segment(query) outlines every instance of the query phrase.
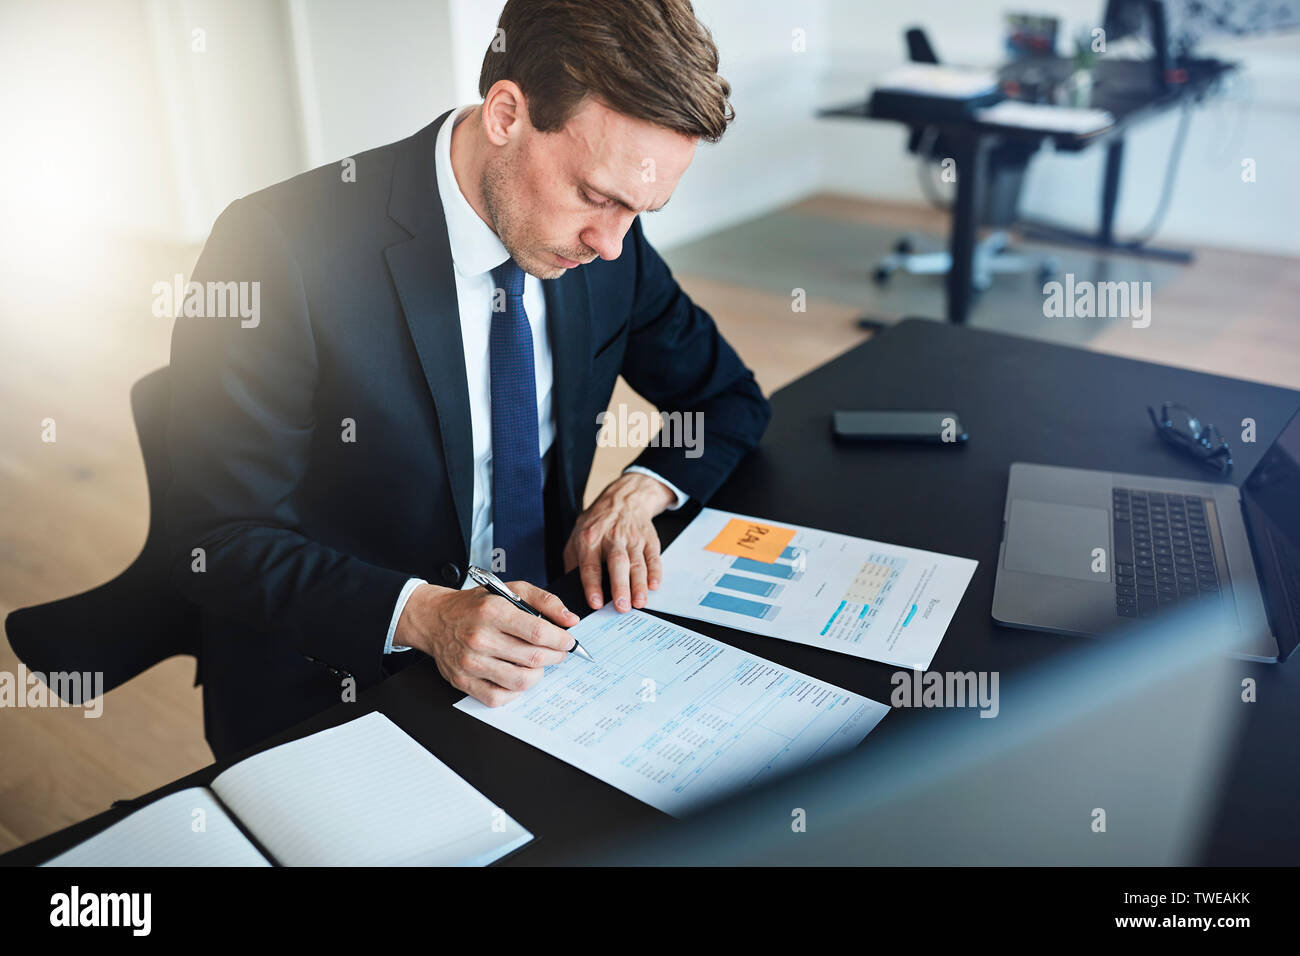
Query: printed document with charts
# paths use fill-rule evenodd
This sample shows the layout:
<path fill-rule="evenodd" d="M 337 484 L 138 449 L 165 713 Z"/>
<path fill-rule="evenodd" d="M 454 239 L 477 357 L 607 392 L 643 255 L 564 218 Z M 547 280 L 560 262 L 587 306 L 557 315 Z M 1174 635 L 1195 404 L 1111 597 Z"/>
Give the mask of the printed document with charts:
<path fill-rule="evenodd" d="M 672 816 L 680 816 L 727 795 L 764 782 L 854 747 L 872 730 L 890 709 L 885 705 L 802 674 L 638 610 L 620 613 L 608 604 L 570 629 L 595 660 L 589 663 L 572 654 L 546 670 L 541 680 L 505 706 L 491 708 L 469 697 L 454 705 L 460 710 L 546 752 Z"/>
<path fill-rule="evenodd" d="M 920 671 L 928 668 L 977 566 L 977 561 L 705 508 L 663 553 L 663 580 L 658 590 L 650 592 L 648 608 Z"/>

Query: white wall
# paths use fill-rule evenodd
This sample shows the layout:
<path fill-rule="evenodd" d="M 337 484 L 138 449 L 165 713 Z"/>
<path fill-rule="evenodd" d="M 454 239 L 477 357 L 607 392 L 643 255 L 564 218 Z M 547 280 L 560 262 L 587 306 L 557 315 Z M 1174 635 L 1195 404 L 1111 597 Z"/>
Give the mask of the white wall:
<path fill-rule="evenodd" d="M 221 209 L 234 199 L 318 165 L 412 134 L 454 99 L 449 0 L 391 0 L 371 5 L 337 0 L 44 0 L 0 5 L 0 59 L 6 67 L 0 90 L 0 114 L 5 120 L 4 175 L 0 176 L 0 243 L 6 250 L 69 235 L 124 234 L 201 243 Z"/>
<path fill-rule="evenodd" d="M 169 224 L 168 235 L 195 242 L 205 237 L 217 215 L 231 200 L 293 175 L 303 169 L 303 153 L 296 123 L 297 105 L 290 60 L 285 56 L 290 34 L 282 6 L 258 0 L 139 0 L 146 12 L 162 106 L 154 121 L 167 133 L 166 162 L 171 174 L 175 215 Z"/>
<path fill-rule="evenodd" d="M 31 243 L 33 236 L 50 238 L 110 226 L 162 233 L 172 228 L 176 217 L 165 126 L 157 120 L 162 110 L 162 92 L 154 62 L 148 11 L 142 3 L 114 7 L 53 0 L 42 4 L 0 3 L 0 62 L 4 62 L 4 82 L 0 84 L 0 115 L 3 119 L 3 146 L 0 150 L 0 227 L 7 254 L 13 245 Z"/>
<path fill-rule="evenodd" d="M 455 99 L 458 105 L 478 101 L 478 79 L 484 55 L 495 35 L 496 26 L 505 0 L 449 0 L 449 40 L 451 44 Z"/>
<path fill-rule="evenodd" d="M 820 189 L 821 168 L 815 109 L 819 97 L 825 61 L 819 51 L 828 37 L 822 2 L 793 3 L 783 0 L 696 0 L 696 14 L 711 29 L 720 54 L 720 73 L 730 82 L 736 119 L 719 144 L 702 145 L 669 207 L 643 221 L 649 239 L 663 246 L 685 241 L 782 206 Z M 803 50 L 795 51 L 794 30 L 800 30 Z"/>
<path fill-rule="evenodd" d="M 0 92 L 0 114 L 6 117 L 5 175 L 0 178 L 0 211 L 28 237 L 42 224 L 51 238 L 70 227 L 202 241 L 217 213 L 232 199 L 310 168 L 408 135 L 453 105 L 477 100 L 477 74 L 504 0 L 112 0 L 45 0 L 41 3 L 0 3 L 0 56 L 8 68 Z M 722 74 L 732 83 L 737 120 L 719 145 L 703 146 L 667 210 L 646 220 L 647 233 L 661 246 L 678 243 L 768 211 L 819 190 L 921 202 L 914 160 L 904 152 L 905 132 L 897 124 L 818 120 L 818 107 L 864 97 L 872 78 L 904 60 L 902 32 L 914 23 L 926 26 L 942 58 L 990 66 L 1001 57 L 1003 0 L 698 0 L 696 10 L 719 44 Z M 1300 254 L 1300 178 L 1290 174 L 1300 122 L 1300 36 L 1223 42 L 1218 48 L 1246 64 L 1242 80 L 1196 114 L 1162 239 Z M 1023 203 L 1027 213 L 1085 226 L 1095 222 L 1102 153 L 1094 149 L 1075 156 L 1042 155 L 1031 168 Z M 1175 121 L 1169 115 L 1132 134 L 1118 218 L 1121 232 L 1144 226 L 1155 205 Z M 1065 37 L 1093 24 L 1103 0 L 1035 0 L 1031 7 L 1063 17 Z M 1256 159 L 1257 183 L 1240 182 L 1243 157 Z M 204 30 L 206 51 L 192 50 L 194 29 Z"/>
<path fill-rule="evenodd" d="M 381 4 L 364 4 L 351 0 L 287 0 L 293 45 L 295 72 L 300 93 L 302 133 L 309 166 L 313 167 L 409 136 L 438 116 L 455 98 L 450 0 L 386 0 Z"/>
<path fill-rule="evenodd" d="M 1204 49 L 1244 64 L 1241 75 L 1194 114 L 1167 218 L 1159 236 L 1165 242 L 1201 243 L 1300 255 L 1300 231 L 1294 224 L 1300 205 L 1300 182 L 1293 176 L 1295 144 L 1300 137 L 1300 35 L 1221 40 Z M 1002 0 L 911 0 L 904 8 L 878 0 L 826 0 L 833 41 L 822 97 L 828 103 L 862 98 L 873 78 L 905 60 L 904 29 L 916 25 L 926 28 L 941 60 L 974 65 L 995 65 L 1001 56 Z M 906 132 L 896 124 L 835 121 L 823 123 L 819 131 L 825 188 L 854 195 L 922 201 L 915 162 L 904 150 Z M 1092 149 L 1079 154 L 1040 154 L 1030 168 L 1021 205 L 1024 214 L 1089 228 L 1096 224 L 1104 150 Z M 1177 121 L 1172 114 L 1136 129 L 1128 140 L 1116 230 L 1130 234 L 1145 226 L 1155 209 Z M 1058 15 L 1064 20 L 1058 48 L 1079 29 L 1095 26 L 1103 0 L 1037 0 L 1017 7 Z M 1241 160 L 1256 159 L 1257 182 L 1242 183 Z"/>

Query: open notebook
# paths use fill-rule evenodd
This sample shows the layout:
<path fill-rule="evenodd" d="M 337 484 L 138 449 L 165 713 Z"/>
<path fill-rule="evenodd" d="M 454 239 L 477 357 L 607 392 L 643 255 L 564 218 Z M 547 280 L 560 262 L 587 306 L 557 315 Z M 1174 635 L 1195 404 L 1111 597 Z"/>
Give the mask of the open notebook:
<path fill-rule="evenodd" d="M 193 866 L 486 865 L 530 841 L 533 836 L 383 715 L 375 711 L 350 722 L 262 752 L 227 769 L 206 788 L 192 788 L 164 797 L 48 862 L 47 866 Z"/>

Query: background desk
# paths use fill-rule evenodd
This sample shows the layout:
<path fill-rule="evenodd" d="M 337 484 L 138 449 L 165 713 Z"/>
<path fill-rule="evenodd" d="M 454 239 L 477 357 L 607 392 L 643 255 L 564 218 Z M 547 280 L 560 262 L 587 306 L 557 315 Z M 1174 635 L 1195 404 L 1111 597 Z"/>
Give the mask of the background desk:
<path fill-rule="evenodd" d="M 948 123 L 923 122 L 913 115 L 875 112 L 870 99 L 823 110 L 817 115 L 828 118 L 887 120 L 934 127 L 954 144 L 957 185 L 950 230 L 951 267 L 947 276 L 947 319 L 958 324 L 967 319 L 972 293 L 972 266 L 988 149 L 1001 138 L 1036 143 L 1050 140 L 1058 151 L 1076 151 L 1104 142 L 1108 150 L 1101 193 L 1099 232 L 1094 236 L 1057 228 L 1037 230 L 1045 237 L 1087 242 L 1100 248 L 1139 252 L 1144 249 L 1116 243 L 1113 232 L 1123 158 L 1124 136 L 1134 125 L 1207 95 L 1235 65 L 1217 61 L 1201 61 L 1183 83 L 1162 89 L 1135 87 L 1133 63 L 1103 61 L 1098 65 L 1099 79 L 1088 107 L 1110 111 L 1116 120 L 1113 126 L 1093 133 L 1081 134 L 999 125 L 968 118 Z M 1059 72 L 1070 62 L 1063 58 L 1044 58 L 1031 64 L 1015 63 L 1002 68 L 1002 81 L 1014 80 L 1028 65 Z M 1188 259 L 1187 254 L 1176 254 L 1174 258 Z"/>
<path fill-rule="evenodd" d="M 990 616 L 1008 465 L 1016 460 L 1203 479 L 1209 474 L 1159 441 L 1146 417 L 1146 404 L 1178 399 L 1233 435 L 1242 417 L 1258 423 L 1258 443 L 1231 441 L 1241 481 L 1300 404 L 1296 392 L 927 321 L 908 320 L 791 384 L 773 396 L 774 417 L 761 446 L 710 504 L 722 508 L 978 559 L 979 566 L 931 669 L 1020 671 L 1081 640 L 1000 628 Z M 378 708 L 533 832 L 538 839 L 506 862 L 532 864 L 567 861 L 580 850 L 662 817 L 658 812 L 599 781 L 452 708 L 461 695 L 443 681 L 431 661 L 422 661 L 360 696 L 358 703 L 340 705 L 255 748 L 261 750 Z M 1300 659 L 1283 666 L 1241 663 L 1242 676 L 1255 676 L 1259 690 L 1224 782 L 1216 823 L 1203 855 L 1207 863 L 1295 865 L 1300 859 L 1300 742 Z M 840 446 L 830 436 L 832 410 L 870 407 L 954 409 L 972 435 L 966 446 Z M 888 702 L 892 667 L 697 622 L 686 625 L 810 675 Z M 119 807 L 1 856 L 5 864 L 39 863 L 126 815 Z M 229 763 L 206 768 L 140 799 L 142 804 L 174 790 L 207 783 Z M 890 714 L 863 746 L 906 725 L 910 712 Z M 577 579 L 570 574 L 555 589 L 575 609 L 582 607 Z M 665 544 L 683 526 L 687 516 L 669 515 L 660 521 Z"/>

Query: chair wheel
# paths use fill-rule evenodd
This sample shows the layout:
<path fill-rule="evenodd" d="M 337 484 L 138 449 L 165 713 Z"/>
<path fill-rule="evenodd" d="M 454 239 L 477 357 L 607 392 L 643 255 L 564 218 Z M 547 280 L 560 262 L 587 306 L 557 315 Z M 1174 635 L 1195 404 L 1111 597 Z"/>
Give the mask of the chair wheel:
<path fill-rule="evenodd" d="M 873 281 L 878 285 L 884 285 L 889 279 L 892 273 L 891 270 L 881 266 L 877 266 L 873 271 Z"/>
<path fill-rule="evenodd" d="M 894 246 L 894 252 L 900 255 L 906 255 L 910 254 L 915 250 L 912 241 L 908 238 L 904 237 L 899 239 Z"/>

